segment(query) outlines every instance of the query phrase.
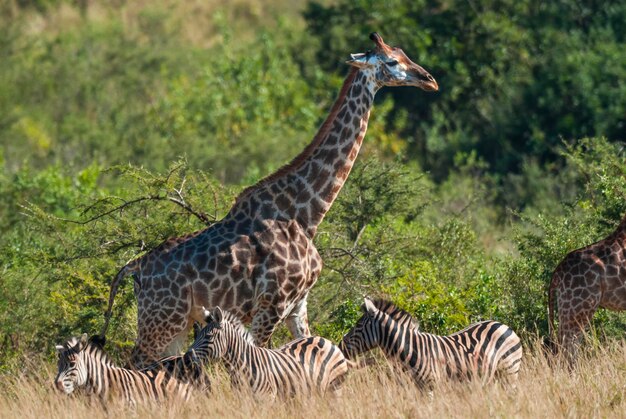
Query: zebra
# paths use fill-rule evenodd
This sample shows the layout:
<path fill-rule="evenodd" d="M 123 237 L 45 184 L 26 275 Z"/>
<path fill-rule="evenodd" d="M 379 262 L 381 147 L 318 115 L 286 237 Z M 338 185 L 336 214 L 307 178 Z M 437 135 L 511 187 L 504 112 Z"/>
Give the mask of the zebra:
<path fill-rule="evenodd" d="M 385 313 L 395 320 L 401 325 L 407 325 L 412 328 L 419 330 L 419 322 L 415 319 L 406 311 L 396 306 L 393 302 L 381 299 L 377 299 L 379 300 L 375 300 L 375 304 L 378 310 Z"/>
<path fill-rule="evenodd" d="M 211 388 L 210 381 L 202 366 L 198 361 L 193 351 L 189 351 L 184 354 L 165 357 L 141 369 L 140 372 L 156 374 L 163 370 L 169 378 L 171 377 L 183 383 L 191 383 L 195 389 L 205 392 L 210 392 Z"/>
<path fill-rule="evenodd" d="M 112 396 L 121 396 L 125 402 L 134 405 L 138 402 L 159 401 L 170 398 L 189 400 L 192 392 L 201 385 L 208 386 L 208 381 L 204 381 L 202 368 L 193 358 L 193 353 L 188 351 L 185 355 L 168 357 L 154 363 L 142 370 L 137 371 L 116 366 L 108 358 L 103 350 L 104 339 L 98 335 L 88 339 L 87 333 L 79 337 L 73 337 L 63 345 L 55 346 L 59 353 L 58 368 L 55 385 L 62 393 L 71 394 L 79 388 L 83 388 L 90 394 L 98 396 L 102 401 Z"/>
<path fill-rule="evenodd" d="M 492 320 L 479 322 L 449 336 L 441 336 L 420 332 L 415 325 L 407 320 L 408 313 L 383 300 L 372 301 L 366 298 L 362 307 L 363 314 L 356 324 L 343 338 L 339 346 L 349 360 L 376 347 L 380 347 L 387 358 L 391 360 L 411 376 L 418 386 L 425 389 L 432 388 L 433 384 L 445 378 L 464 380 L 480 378 L 484 384 L 492 381 L 496 375 L 514 386 L 522 359 L 522 348 L 520 339 L 511 328 L 501 323 Z M 394 312 L 395 319 L 387 313 Z"/>
<path fill-rule="evenodd" d="M 285 397 L 315 393 L 323 394 L 328 390 L 337 391 L 349 367 L 349 363 L 336 345 L 321 337 L 309 337 L 296 339 L 278 349 L 269 349 L 256 346 L 246 338 L 245 333 L 231 314 L 217 307 L 209 311 L 205 309 L 205 320 L 207 324 L 200 332 L 190 349 L 202 364 L 219 359 L 228 370 L 233 388 L 238 389 L 249 390 L 254 394 L 261 394 L 273 397 Z"/>

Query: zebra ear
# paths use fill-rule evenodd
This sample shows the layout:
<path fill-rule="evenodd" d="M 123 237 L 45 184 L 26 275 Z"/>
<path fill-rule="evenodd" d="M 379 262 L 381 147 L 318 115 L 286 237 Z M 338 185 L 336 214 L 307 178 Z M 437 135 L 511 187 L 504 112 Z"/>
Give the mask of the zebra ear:
<path fill-rule="evenodd" d="M 214 321 L 221 324 L 224 318 L 224 314 L 221 308 L 216 306 L 212 313 L 212 318 L 213 316 Z"/>
<path fill-rule="evenodd" d="M 199 322 L 195 322 L 194 320 L 193 327 L 193 336 L 194 340 L 196 340 L 202 329 L 202 327 Z"/>
<path fill-rule="evenodd" d="M 364 298 L 364 302 L 363 309 L 364 307 L 364 312 L 368 314 L 376 314 L 378 311 L 374 304 L 370 299 L 366 298 Z"/>
<path fill-rule="evenodd" d="M 58 352 L 63 352 L 65 349 L 66 348 L 62 345 L 56 345 L 55 347 Z"/>
<path fill-rule="evenodd" d="M 88 342 L 88 336 L 85 332 L 84 334 L 82 334 L 80 338 L 78 338 L 76 343 L 75 344 L 71 349 L 74 351 L 79 352 L 83 350 L 86 346 Z"/>

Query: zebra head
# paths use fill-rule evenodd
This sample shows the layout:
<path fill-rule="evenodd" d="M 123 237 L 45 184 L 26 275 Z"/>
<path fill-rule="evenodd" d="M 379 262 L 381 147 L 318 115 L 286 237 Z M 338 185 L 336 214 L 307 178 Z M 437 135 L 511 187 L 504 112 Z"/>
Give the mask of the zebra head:
<path fill-rule="evenodd" d="M 59 391 L 70 394 L 77 388 L 85 385 L 87 381 L 87 368 L 84 355 L 87 348 L 93 344 L 100 346 L 104 346 L 104 338 L 100 338 L 95 336 L 89 341 L 86 333 L 80 337 L 73 337 L 64 345 L 57 345 L 56 348 L 59 352 L 58 367 L 58 372 L 55 381 L 55 385 Z"/>
<path fill-rule="evenodd" d="M 206 326 L 195 333 L 195 340 L 187 352 L 192 354 L 192 357 L 195 362 L 204 362 L 211 359 L 218 359 L 222 357 L 226 349 L 225 339 L 223 337 L 224 324 L 226 323 L 225 314 L 218 306 L 210 311 L 203 308 Z"/>
<path fill-rule="evenodd" d="M 377 345 L 380 338 L 379 317 L 380 311 L 371 300 L 365 297 L 364 303 L 361 307 L 363 314 L 354 327 L 349 332 L 345 334 L 339 345 L 339 347 L 346 357 L 351 359 L 358 355 L 368 351 Z"/>

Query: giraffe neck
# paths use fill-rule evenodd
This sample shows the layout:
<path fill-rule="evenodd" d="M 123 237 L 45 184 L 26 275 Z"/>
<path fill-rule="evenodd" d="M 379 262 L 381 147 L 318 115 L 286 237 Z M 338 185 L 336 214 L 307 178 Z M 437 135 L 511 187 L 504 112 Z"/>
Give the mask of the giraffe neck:
<path fill-rule="evenodd" d="M 310 144 L 295 158 L 276 172 L 245 190 L 240 194 L 231 212 L 233 215 L 243 211 L 252 218 L 294 219 L 305 229 L 310 238 L 314 236 L 317 228 L 339 193 L 349 174 L 360 149 L 367 128 L 369 116 L 375 94 L 380 86 L 375 81 L 373 70 L 366 70 L 353 68 L 347 77 L 329 115 Z"/>

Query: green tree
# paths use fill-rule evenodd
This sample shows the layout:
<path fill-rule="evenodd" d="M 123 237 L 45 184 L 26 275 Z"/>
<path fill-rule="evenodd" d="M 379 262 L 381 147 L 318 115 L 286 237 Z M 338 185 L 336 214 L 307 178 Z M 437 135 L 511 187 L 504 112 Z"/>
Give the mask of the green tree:
<path fill-rule="evenodd" d="M 326 69 L 337 70 L 338 57 L 372 48 L 366 36 L 370 31 L 380 31 L 392 45 L 399 45 L 416 61 L 428 69 L 440 83 L 440 94 L 416 97 L 415 92 L 407 90 L 386 93 L 394 97 L 395 109 L 390 118 L 402 110 L 412 116 L 403 134 L 408 144 L 408 157 L 416 159 L 439 180 L 446 177 L 456 153 L 476 150 L 496 173 L 518 172 L 525 156 L 532 155 L 544 162 L 556 159 L 553 149 L 564 138 L 569 141 L 586 136 L 606 136 L 612 141 L 623 140 L 626 123 L 626 62 L 624 38 L 626 7 L 622 2 L 580 4 L 562 1 L 546 3 L 531 1 L 495 0 L 483 2 L 419 1 L 407 2 L 399 1 L 377 2 L 358 0 L 328 4 L 311 3 L 305 12 L 309 32 L 319 39 L 318 57 Z"/>

